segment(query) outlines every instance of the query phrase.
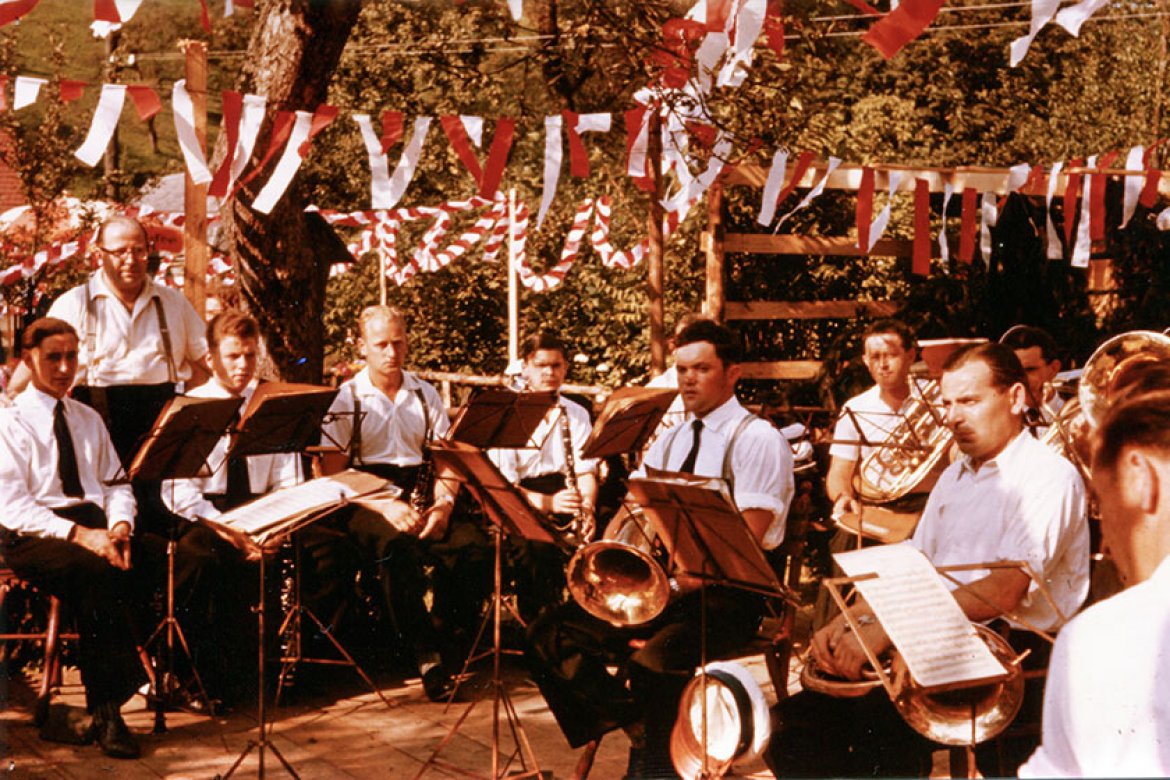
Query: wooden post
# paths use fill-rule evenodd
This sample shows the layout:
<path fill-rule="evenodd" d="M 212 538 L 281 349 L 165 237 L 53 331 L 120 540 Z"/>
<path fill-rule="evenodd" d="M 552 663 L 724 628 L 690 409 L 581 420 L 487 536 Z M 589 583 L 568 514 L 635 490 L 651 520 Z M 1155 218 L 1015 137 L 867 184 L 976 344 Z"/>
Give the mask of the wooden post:
<path fill-rule="evenodd" d="M 103 171 L 105 179 L 105 192 L 106 198 L 114 202 L 120 202 L 121 196 L 119 181 L 119 142 L 116 124 L 103 156 Z M 105 45 L 106 62 L 105 67 L 106 80 L 111 83 L 119 83 L 119 65 L 116 52 L 120 36 L 120 30 L 115 29 L 110 31 L 106 38 Z"/>
<path fill-rule="evenodd" d="M 650 333 L 650 372 L 653 377 L 660 374 L 666 369 L 666 347 L 663 294 L 664 284 L 664 209 L 661 203 L 664 193 L 661 168 L 662 146 L 660 123 L 657 107 L 651 107 L 648 123 L 648 156 L 654 188 L 649 208 L 648 223 L 647 282 L 648 314 Z"/>
<path fill-rule="evenodd" d="M 207 236 L 207 184 L 195 185 L 187 172 L 185 179 L 184 204 L 185 215 L 184 230 L 184 294 L 201 317 L 205 314 L 206 302 L 206 279 L 209 256 Z M 201 41 L 188 40 L 180 42 L 179 46 L 185 55 L 185 69 L 186 85 L 194 107 L 194 126 L 199 145 L 205 155 L 207 146 L 207 45 Z"/>
<path fill-rule="evenodd" d="M 719 322 L 724 320 L 725 297 L 724 282 L 724 238 L 721 213 L 722 209 L 723 191 L 722 185 L 717 182 L 708 190 L 708 226 L 702 237 L 702 245 L 706 260 L 706 271 L 705 298 L 703 310 L 705 314 Z"/>
<path fill-rule="evenodd" d="M 516 264 L 516 254 L 515 219 L 516 211 L 515 192 L 514 188 L 509 190 L 508 197 L 508 229 L 507 234 L 508 280 L 508 367 L 513 369 L 519 360 L 518 355 L 519 332 L 518 319 L 518 280 Z"/>

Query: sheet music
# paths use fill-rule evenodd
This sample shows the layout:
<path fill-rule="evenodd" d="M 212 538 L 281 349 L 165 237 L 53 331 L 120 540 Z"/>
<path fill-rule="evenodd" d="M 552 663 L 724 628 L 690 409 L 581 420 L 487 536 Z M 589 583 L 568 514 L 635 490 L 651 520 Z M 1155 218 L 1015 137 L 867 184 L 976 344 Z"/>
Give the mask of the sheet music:
<path fill-rule="evenodd" d="M 214 521 L 250 536 L 260 535 L 266 530 L 283 522 L 378 489 L 390 483 L 375 476 L 350 470 L 337 475 L 315 479 L 298 485 L 277 490 L 260 497 L 222 515 Z"/>
<path fill-rule="evenodd" d="M 858 577 L 875 574 L 879 576 L 857 581 L 855 586 L 873 610 L 876 617 L 905 661 L 914 680 L 924 687 L 950 686 L 985 681 L 1005 676 L 1006 670 L 980 638 L 931 563 L 919 550 L 905 544 L 874 547 L 834 554 L 834 558 L 848 577 Z"/>

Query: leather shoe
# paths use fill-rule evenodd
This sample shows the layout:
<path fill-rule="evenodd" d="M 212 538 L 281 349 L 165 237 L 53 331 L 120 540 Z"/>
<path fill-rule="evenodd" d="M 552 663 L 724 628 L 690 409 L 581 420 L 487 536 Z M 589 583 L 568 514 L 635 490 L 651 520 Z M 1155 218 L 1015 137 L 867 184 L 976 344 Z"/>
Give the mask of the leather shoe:
<path fill-rule="evenodd" d="M 136 740 L 126 725 L 116 705 L 100 705 L 93 714 L 93 735 L 103 753 L 110 757 L 127 759 L 136 758 L 140 755 L 140 748 Z"/>
<path fill-rule="evenodd" d="M 424 690 L 429 700 L 437 703 L 448 700 L 455 689 L 454 681 L 440 665 L 434 665 L 422 674 L 422 682 Z"/>

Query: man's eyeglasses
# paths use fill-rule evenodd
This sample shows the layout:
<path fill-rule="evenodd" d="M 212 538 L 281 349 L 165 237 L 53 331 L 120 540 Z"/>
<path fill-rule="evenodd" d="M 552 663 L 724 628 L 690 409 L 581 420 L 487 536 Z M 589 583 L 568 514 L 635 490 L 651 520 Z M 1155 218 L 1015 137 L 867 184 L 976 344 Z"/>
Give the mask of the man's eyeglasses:
<path fill-rule="evenodd" d="M 125 259 L 146 260 L 149 256 L 148 248 L 142 247 L 129 246 L 118 249 L 110 249 L 99 245 L 97 248 L 101 250 L 105 254 L 125 260 Z"/>

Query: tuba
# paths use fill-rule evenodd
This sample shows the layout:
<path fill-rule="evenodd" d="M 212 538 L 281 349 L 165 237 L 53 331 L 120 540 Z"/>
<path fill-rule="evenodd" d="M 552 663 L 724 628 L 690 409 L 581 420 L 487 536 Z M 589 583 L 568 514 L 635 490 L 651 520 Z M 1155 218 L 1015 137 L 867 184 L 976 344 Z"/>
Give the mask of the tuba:
<path fill-rule="evenodd" d="M 643 624 L 657 617 L 670 601 L 672 589 L 665 565 L 664 554 L 657 543 L 655 531 L 643 514 L 636 511 L 620 514 L 611 521 L 601 539 L 581 546 L 572 557 L 567 567 L 566 578 L 571 596 L 587 613 L 620 627 Z"/>
<path fill-rule="evenodd" d="M 978 744 L 998 735 L 1013 722 L 1022 704 L 1024 692 L 1024 678 L 1017 654 L 1000 634 L 983 625 L 974 624 L 976 632 L 1008 672 L 1007 677 L 995 682 L 940 692 L 928 692 L 913 682 L 899 654 L 891 651 L 887 674 L 894 682 L 893 704 L 906 723 L 928 739 L 945 745 L 962 746 Z M 838 697 L 862 696 L 882 685 L 877 672 L 872 672 L 862 681 L 842 680 L 820 670 L 810 651 L 805 657 L 800 679 L 804 689 Z"/>
<path fill-rule="evenodd" d="M 1122 333 L 1107 340 L 1098 347 L 1086 362 L 1078 385 L 1078 398 L 1089 427 L 1095 428 L 1099 425 L 1110 405 L 1124 392 L 1156 383 L 1160 387 L 1170 383 L 1170 337 L 1159 332 L 1138 330 Z M 1160 371 L 1164 376 L 1155 376 Z"/>

